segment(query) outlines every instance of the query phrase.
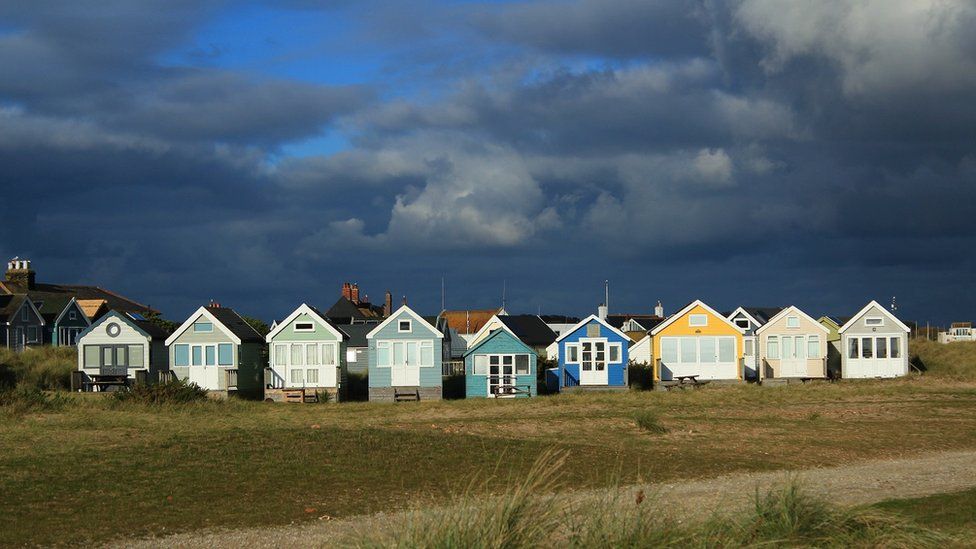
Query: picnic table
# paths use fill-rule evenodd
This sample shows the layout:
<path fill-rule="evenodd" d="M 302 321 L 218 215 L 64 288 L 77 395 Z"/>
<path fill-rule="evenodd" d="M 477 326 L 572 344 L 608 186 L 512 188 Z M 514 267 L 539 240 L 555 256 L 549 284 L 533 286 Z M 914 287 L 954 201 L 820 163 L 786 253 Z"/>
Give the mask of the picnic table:
<path fill-rule="evenodd" d="M 698 381 L 699 374 L 695 374 L 691 375 L 684 375 L 672 376 L 672 380 L 669 382 L 662 382 L 662 385 L 668 390 L 675 388 L 683 389 L 690 387 L 697 389 L 709 383 L 709 381 Z"/>

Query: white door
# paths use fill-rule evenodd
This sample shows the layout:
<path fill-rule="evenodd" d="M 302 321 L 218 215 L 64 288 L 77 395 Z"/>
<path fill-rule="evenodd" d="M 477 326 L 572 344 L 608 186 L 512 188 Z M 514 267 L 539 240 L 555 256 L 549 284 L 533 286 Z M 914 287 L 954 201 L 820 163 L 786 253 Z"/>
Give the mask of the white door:
<path fill-rule="evenodd" d="M 782 353 L 780 365 L 780 377 L 804 377 L 807 375 L 806 362 L 806 337 L 801 335 L 792 336 L 788 335 L 782 337 Z"/>
<path fill-rule="evenodd" d="M 504 391 L 504 389 L 514 386 L 516 382 L 514 364 L 514 355 L 489 355 L 488 397 L 507 398 L 514 397 L 514 393 Z M 502 388 L 501 392 L 498 388 Z"/>
<path fill-rule="evenodd" d="M 663 337 L 661 345 L 661 380 L 671 380 L 679 376 L 697 375 L 699 380 L 725 380 L 738 378 L 738 361 L 736 357 L 736 345 L 734 336 L 686 336 L 682 337 Z"/>
<path fill-rule="evenodd" d="M 419 342 L 411 341 L 405 342 L 393 342 L 391 346 L 392 348 L 391 367 L 391 386 L 403 386 L 414 387 L 420 385 L 420 363 Z"/>
<path fill-rule="evenodd" d="M 580 339 L 580 385 L 608 385 L 607 350 L 607 339 Z"/>
<path fill-rule="evenodd" d="M 223 372 L 227 369 L 219 367 L 216 365 L 217 345 L 190 345 L 190 363 L 188 379 L 190 382 L 195 383 L 201 388 L 209 390 L 223 390 L 227 387 L 221 387 L 221 383 Z"/>
<path fill-rule="evenodd" d="M 744 336 L 744 349 L 743 351 L 745 367 L 745 376 L 748 378 L 757 378 L 758 366 L 757 360 L 758 354 L 756 348 L 757 340 L 756 336 Z"/>
<path fill-rule="evenodd" d="M 305 345 L 293 343 L 288 346 L 288 365 L 286 369 L 286 386 L 289 388 L 300 389 L 308 386 L 306 380 L 305 363 L 306 365 Z"/>

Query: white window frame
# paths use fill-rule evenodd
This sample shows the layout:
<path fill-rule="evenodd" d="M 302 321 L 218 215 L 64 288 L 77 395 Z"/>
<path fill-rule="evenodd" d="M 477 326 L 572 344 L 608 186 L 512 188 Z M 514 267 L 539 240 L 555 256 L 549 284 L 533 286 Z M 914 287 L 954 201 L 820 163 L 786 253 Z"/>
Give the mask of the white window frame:
<path fill-rule="evenodd" d="M 738 328 L 747 329 L 750 327 L 750 321 L 747 319 L 742 318 L 738 318 L 733 321 Z M 742 324 L 740 323 L 744 323 L 744 325 Z"/>
<path fill-rule="evenodd" d="M 489 362 L 488 355 L 475 355 L 472 366 L 472 374 L 480 376 L 488 376 L 488 366 Z"/>
<path fill-rule="evenodd" d="M 516 354 L 514 360 L 514 367 L 515 375 L 531 375 L 531 356 L 528 354 L 522 353 L 520 354 Z M 519 369 L 519 357 L 525 357 L 525 371 L 521 372 Z"/>
<path fill-rule="evenodd" d="M 565 361 L 564 359 L 565 364 L 580 364 L 580 347 L 578 343 L 568 343 L 564 346 L 566 353 Z M 575 357 L 573 356 L 575 353 Z"/>
<path fill-rule="evenodd" d="M 766 358 L 776 360 L 780 359 L 782 355 L 782 345 L 779 336 L 773 335 L 767 337 L 766 346 Z M 776 343 L 776 353 L 770 353 L 770 346 L 772 343 Z"/>
<path fill-rule="evenodd" d="M 865 326 L 872 327 L 884 327 L 884 316 L 871 316 L 869 317 L 865 317 Z"/>
<path fill-rule="evenodd" d="M 690 327 L 704 327 L 708 326 L 708 315 L 704 313 L 695 313 L 689 315 L 688 322 Z M 694 321 L 701 318 L 702 322 L 698 323 Z"/>
<path fill-rule="evenodd" d="M 296 322 L 294 325 L 294 332 L 314 332 L 315 330 L 314 322 L 308 321 L 303 321 L 301 322 Z M 299 328 L 305 325 L 309 326 L 306 328 Z"/>
<path fill-rule="evenodd" d="M 214 325 L 212 321 L 207 320 L 202 322 L 200 320 L 193 322 L 193 333 L 214 333 Z M 201 330 L 197 328 L 201 324 L 209 324 L 210 328 L 209 330 Z"/>
<path fill-rule="evenodd" d="M 412 333 L 412 319 L 402 319 L 397 321 L 397 327 L 398 333 Z M 405 322 L 407 326 L 407 329 L 403 329 L 403 325 Z"/>
<path fill-rule="evenodd" d="M 388 368 L 392 366 L 392 346 L 390 341 L 385 340 L 383 341 L 378 341 L 376 344 L 377 351 L 376 354 L 376 366 L 380 368 Z M 387 363 L 380 363 L 380 352 L 379 352 L 381 348 L 386 351 Z"/>
<path fill-rule="evenodd" d="M 819 335 L 813 334 L 808 334 L 806 338 L 806 347 L 807 359 L 821 359 L 820 339 Z M 815 352 L 812 357 L 810 351 L 811 349 L 811 344 L 815 344 Z"/>
<path fill-rule="evenodd" d="M 608 342 L 607 349 L 607 364 L 619 364 L 623 362 L 623 358 L 622 354 L 623 349 L 621 343 L 617 342 Z M 616 349 L 616 360 L 611 360 L 611 354 L 613 349 Z"/>
<path fill-rule="evenodd" d="M 786 324 L 788 329 L 798 329 L 800 326 L 800 321 L 799 316 L 788 316 Z"/>
<path fill-rule="evenodd" d="M 275 366 L 287 366 L 290 356 L 290 351 L 288 343 L 275 343 L 273 347 L 273 361 Z M 284 359 L 283 361 L 278 361 L 278 353 L 279 349 L 281 350 L 283 355 Z"/>

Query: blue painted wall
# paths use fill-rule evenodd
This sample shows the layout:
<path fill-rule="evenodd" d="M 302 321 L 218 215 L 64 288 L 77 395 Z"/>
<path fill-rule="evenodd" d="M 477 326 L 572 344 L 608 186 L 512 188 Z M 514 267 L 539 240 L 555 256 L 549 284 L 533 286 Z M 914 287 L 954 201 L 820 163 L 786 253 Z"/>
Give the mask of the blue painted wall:
<path fill-rule="evenodd" d="M 530 395 L 519 395 L 515 398 L 524 398 L 537 395 L 537 355 L 535 351 L 505 330 L 497 330 L 465 355 L 465 376 L 466 398 L 487 398 L 488 386 L 488 375 L 474 375 L 474 356 L 479 355 L 504 354 L 520 354 L 529 356 L 529 374 L 516 375 L 516 384 L 520 386 L 526 385 L 530 387 Z"/>
<path fill-rule="evenodd" d="M 442 341 L 426 322 L 422 322 L 408 314 L 406 309 L 402 308 L 393 314 L 393 321 L 389 322 L 383 329 L 368 339 L 368 387 L 379 388 L 391 387 L 391 368 L 377 368 L 377 358 L 376 343 L 382 340 L 387 341 L 404 340 L 419 341 L 428 340 L 432 341 L 433 367 L 420 367 L 420 387 L 442 387 Z M 399 333 L 398 328 L 399 319 L 412 320 L 412 331 L 408 333 Z"/>
<path fill-rule="evenodd" d="M 579 364 L 565 364 L 566 352 L 565 347 L 567 343 L 578 343 L 580 339 L 588 337 L 588 326 L 596 326 L 599 330 L 599 337 L 607 338 L 608 343 L 621 343 L 621 362 L 608 364 L 608 387 L 626 387 L 626 366 L 629 360 L 628 349 L 630 342 L 629 338 L 623 337 L 594 319 L 581 326 L 561 340 L 558 345 L 560 384 L 560 388 L 567 387 L 574 387 L 579 385 Z"/>

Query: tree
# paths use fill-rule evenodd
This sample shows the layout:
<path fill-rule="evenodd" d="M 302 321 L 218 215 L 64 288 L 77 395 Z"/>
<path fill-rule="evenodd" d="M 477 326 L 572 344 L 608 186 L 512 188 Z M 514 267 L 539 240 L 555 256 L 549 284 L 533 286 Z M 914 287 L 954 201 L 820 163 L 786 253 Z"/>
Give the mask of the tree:
<path fill-rule="evenodd" d="M 263 337 L 267 335 L 270 331 L 270 327 L 262 320 L 247 316 L 242 315 L 242 319 L 246 322 L 256 331 Z"/>
<path fill-rule="evenodd" d="M 148 321 L 170 333 L 175 332 L 179 325 L 178 323 L 165 319 L 156 311 L 147 310 L 142 312 L 142 316 Z"/>

